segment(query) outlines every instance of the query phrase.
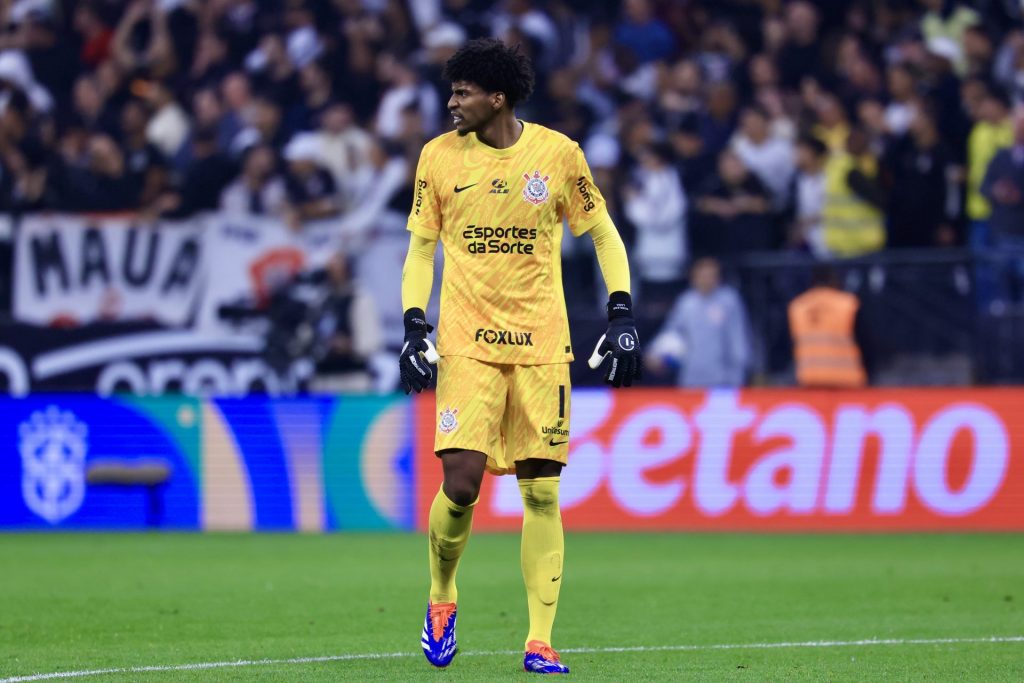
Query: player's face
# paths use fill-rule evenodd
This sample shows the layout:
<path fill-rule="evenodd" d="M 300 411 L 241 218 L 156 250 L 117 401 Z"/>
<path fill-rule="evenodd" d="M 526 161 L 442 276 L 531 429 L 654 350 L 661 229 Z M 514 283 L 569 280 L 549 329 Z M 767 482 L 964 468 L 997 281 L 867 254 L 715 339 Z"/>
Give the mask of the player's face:
<path fill-rule="evenodd" d="M 456 130 L 461 137 L 471 132 L 482 130 L 495 114 L 495 93 L 489 93 L 476 84 L 465 81 L 457 81 L 452 83 L 452 95 L 448 102 L 448 107 Z"/>

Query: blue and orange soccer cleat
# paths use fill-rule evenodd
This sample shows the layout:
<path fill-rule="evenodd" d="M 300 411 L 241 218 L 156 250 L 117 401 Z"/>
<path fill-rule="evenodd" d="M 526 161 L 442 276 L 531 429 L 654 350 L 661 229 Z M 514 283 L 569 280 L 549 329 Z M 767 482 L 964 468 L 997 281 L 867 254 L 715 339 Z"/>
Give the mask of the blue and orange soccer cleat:
<path fill-rule="evenodd" d="M 570 672 L 569 668 L 561 663 L 558 653 L 547 644 L 538 640 L 528 642 L 524 659 L 524 668 L 527 672 L 545 674 L 566 674 Z"/>
<path fill-rule="evenodd" d="M 434 604 L 428 603 L 424 625 L 421 637 L 421 646 L 428 661 L 436 667 L 442 668 L 449 665 L 457 652 L 456 639 L 456 604 L 452 602 Z"/>

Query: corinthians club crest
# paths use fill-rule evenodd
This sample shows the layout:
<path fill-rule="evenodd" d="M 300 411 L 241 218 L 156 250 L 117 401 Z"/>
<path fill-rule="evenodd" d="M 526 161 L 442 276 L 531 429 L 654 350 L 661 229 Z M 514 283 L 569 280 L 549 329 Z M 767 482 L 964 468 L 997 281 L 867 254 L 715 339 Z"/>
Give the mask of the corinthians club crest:
<path fill-rule="evenodd" d="M 34 411 L 19 427 L 19 449 L 22 461 L 22 492 L 25 504 L 31 511 L 52 524 L 56 524 L 77 511 L 83 502 L 85 494 L 85 458 L 87 450 L 87 426 L 69 411 L 63 411 L 51 404 L 43 411 Z"/>
<path fill-rule="evenodd" d="M 459 411 L 456 409 L 447 408 L 439 413 L 440 415 L 438 427 L 441 432 L 446 434 L 455 430 L 458 426 L 456 415 Z"/>
<path fill-rule="evenodd" d="M 547 184 L 550 176 L 544 175 L 542 178 L 539 170 L 535 170 L 532 176 L 525 172 L 523 176 L 526 181 L 526 185 L 523 191 L 523 198 L 527 201 L 535 205 L 539 205 L 545 202 L 549 199 L 549 192 Z"/>

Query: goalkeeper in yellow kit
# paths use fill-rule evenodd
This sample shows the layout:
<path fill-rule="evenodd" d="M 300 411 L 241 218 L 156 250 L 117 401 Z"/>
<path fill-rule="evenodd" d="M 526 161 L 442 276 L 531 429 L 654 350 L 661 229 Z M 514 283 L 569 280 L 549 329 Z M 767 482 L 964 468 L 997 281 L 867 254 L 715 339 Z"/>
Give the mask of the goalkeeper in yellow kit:
<path fill-rule="evenodd" d="M 530 96 L 535 80 L 527 57 L 494 39 L 467 42 L 446 64 L 444 77 L 453 83 L 448 107 L 456 129 L 425 144 L 416 171 L 413 206 L 409 217 L 410 245 L 403 271 L 402 292 L 406 335 L 399 363 L 405 392 L 427 388 L 433 374 L 430 364 L 438 361 L 436 447 L 445 478 L 429 512 L 429 560 L 431 585 L 421 644 L 428 660 L 437 667 L 448 666 L 456 652 L 456 570 L 470 533 L 473 514 L 484 472 L 516 475 L 524 503 L 521 557 L 530 621 L 524 664 L 527 672 L 569 673 L 550 644 L 563 570 L 564 543 L 558 499 L 559 475 L 567 461 L 570 417 L 569 362 L 573 359 L 561 280 L 560 245 L 565 219 L 574 236 L 591 235 L 609 294 L 609 327 L 591 357 L 592 368 L 608 358 L 605 381 L 614 387 L 627 386 L 640 377 L 640 349 L 633 319 L 626 252 L 578 144 L 559 133 L 515 118 L 514 105 Z M 432 329 L 424 313 L 432 285 L 434 252 L 439 239 L 445 252 L 436 352 L 427 335 Z"/>

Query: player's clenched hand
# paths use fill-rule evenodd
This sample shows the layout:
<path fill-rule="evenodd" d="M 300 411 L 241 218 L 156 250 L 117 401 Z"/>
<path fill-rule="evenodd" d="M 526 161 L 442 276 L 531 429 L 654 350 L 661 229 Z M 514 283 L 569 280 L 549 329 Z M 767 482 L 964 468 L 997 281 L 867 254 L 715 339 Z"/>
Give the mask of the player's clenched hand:
<path fill-rule="evenodd" d="M 605 382 L 615 387 L 631 386 L 634 380 L 639 380 L 642 375 L 642 355 L 632 311 L 631 298 L 628 293 L 619 291 L 611 294 L 607 306 L 609 321 L 608 331 L 600 338 L 588 363 L 592 369 L 598 368 L 607 357 L 611 357 L 605 376 Z"/>
<path fill-rule="evenodd" d="M 418 393 L 427 388 L 433 375 L 430 365 L 436 363 L 439 357 L 432 343 L 427 338 L 427 334 L 434 328 L 425 321 L 425 314 L 421 309 L 411 308 L 404 313 L 405 332 L 404 343 L 399 359 L 401 385 L 407 395 L 414 390 Z"/>

